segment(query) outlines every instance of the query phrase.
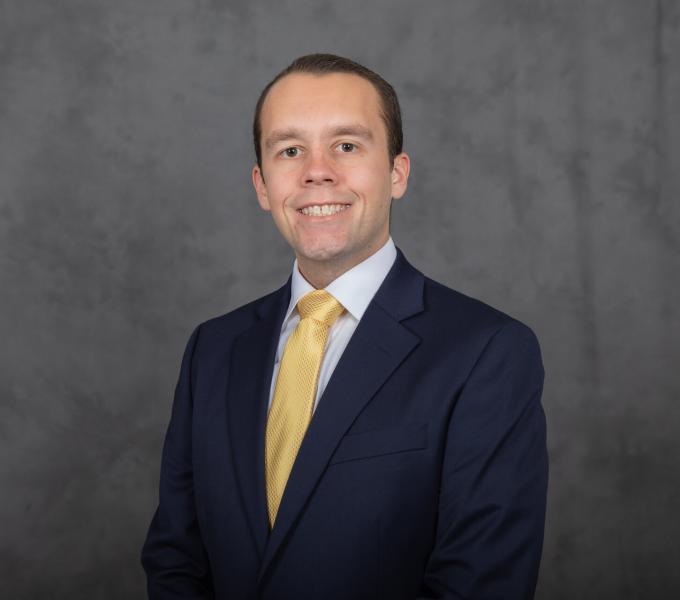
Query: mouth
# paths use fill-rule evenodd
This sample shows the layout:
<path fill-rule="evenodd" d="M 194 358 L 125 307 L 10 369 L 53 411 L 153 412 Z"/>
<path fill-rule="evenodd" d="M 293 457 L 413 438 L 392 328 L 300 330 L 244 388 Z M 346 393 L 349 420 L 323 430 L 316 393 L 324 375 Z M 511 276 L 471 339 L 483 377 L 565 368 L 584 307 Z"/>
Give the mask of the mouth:
<path fill-rule="evenodd" d="M 297 212 L 303 215 L 313 217 L 321 217 L 332 216 L 344 211 L 350 207 L 350 204 L 322 204 L 320 205 L 309 205 L 297 210 Z"/>

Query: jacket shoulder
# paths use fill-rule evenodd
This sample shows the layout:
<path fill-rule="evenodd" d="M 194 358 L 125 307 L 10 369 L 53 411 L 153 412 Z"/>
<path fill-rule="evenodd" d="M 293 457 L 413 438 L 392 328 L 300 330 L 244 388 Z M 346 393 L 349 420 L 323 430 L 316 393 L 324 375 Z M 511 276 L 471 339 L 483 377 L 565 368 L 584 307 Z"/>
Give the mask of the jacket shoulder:
<path fill-rule="evenodd" d="M 506 313 L 478 299 L 472 297 L 425 276 L 424 293 L 424 299 L 427 312 L 436 317 L 445 331 L 454 332 L 458 335 L 465 334 L 489 339 L 501 331 L 512 337 L 537 338 L 529 326 Z"/>
<path fill-rule="evenodd" d="M 285 294 L 285 285 L 283 287 L 223 314 L 211 318 L 199 324 L 196 328 L 202 340 L 217 338 L 223 342 L 236 336 L 249 327 L 260 318 L 260 314 L 264 311 L 274 310 L 277 304 L 282 301 Z"/>

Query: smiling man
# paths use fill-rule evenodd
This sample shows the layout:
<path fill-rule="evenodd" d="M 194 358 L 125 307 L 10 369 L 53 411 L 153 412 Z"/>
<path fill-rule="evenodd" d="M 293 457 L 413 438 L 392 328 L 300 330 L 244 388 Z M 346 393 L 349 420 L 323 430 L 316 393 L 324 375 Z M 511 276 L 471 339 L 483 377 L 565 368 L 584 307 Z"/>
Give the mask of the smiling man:
<path fill-rule="evenodd" d="M 548 472 L 544 415 L 540 401 L 544 373 L 536 337 L 525 325 L 486 305 L 432 281 L 410 265 L 392 241 L 389 228 L 391 203 L 406 193 L 410 162 L 403 150 L 400 109 L 394 89 L 375 72 L 340 56 L 319 54 L 300 57 L 265 87 L 257 104 L 253 128 L 257 163 L 251 174 L 258 199 L 296 256 L 289 280 L 277 291 L 197 327 L 188 340 L 163 451 L 159 502 L 142 554 L 151 599 L 201 598 L 295 600 L 533 598 L 541 553 Z"/>
<path fill-rule="evenodd" d="M 278 229 L 294 250 L 301 273 L 315 288 L 321 288 L 377 252 L 389 240 L 389 215 L 392 198 L 400 198 L 406 190 L 409 168 L 409 157 L 400 150 L 392 156 L 388 144 L 388 135 L 379 95 L 371 82 L 353 73 L 332 73 L 322 76 L 312 73 L 292 72 L 272 86 L 261 109 L 259 127 L 262 137 L 259 164 L 253 170 L 253 180 L 261 207 L 271 212 Z"/>

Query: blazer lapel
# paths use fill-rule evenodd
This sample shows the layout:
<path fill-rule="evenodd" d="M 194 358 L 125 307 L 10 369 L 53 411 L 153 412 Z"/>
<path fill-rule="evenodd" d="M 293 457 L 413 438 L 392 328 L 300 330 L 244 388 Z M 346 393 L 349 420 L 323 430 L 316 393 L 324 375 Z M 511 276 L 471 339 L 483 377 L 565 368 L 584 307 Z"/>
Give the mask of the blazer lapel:
<path fill-rule="evenodd" d="M 344 435 L 360 412 L 387 379 L 418 344 L 421 339 L 399 322 L 423 310 L 423 276 L 407 263 L 399 250 L 397 259 L 357 327 L 332 376 L 316 409 L 293 466 L 270 538 L 267 544 L 259 576 L 261 581 L 282 543 L 292 528 L 326 468 L 331 456 Z"/>
<path fill-rule="evenodd" d="M 287 284 L 263 300 L 257 311 L 259 320 L 239 335 L 233 343 L 227 398 L 228 424 L 233 461 L 242 499 L 258 553 L 262 558 L 269 531 L 266 500 L 264 466 L 264 436 L 271 379 L 281 326 L 290 297 L 290 278 Z"/>

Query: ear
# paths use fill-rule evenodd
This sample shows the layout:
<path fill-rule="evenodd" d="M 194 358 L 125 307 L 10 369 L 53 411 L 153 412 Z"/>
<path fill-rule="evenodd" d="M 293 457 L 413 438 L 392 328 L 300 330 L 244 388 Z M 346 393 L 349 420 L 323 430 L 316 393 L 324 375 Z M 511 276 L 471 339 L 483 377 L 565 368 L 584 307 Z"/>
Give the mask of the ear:
<path fill-rule="evenodd" d="M 401 198 L 405 193 L 407 189 L 409 173 L 410 173 L 410 160 L 407 154 L 403 152 L 394 157 L 394 163 L 391 174 L 391 190 L 392 198 L 397 199 Z"/>
<path fill-rule="evenodd" d="M 268 199 L 266 185 L 264 181 L 260 167 L 256 165 L 253 167 L 252 174 L 252 181 L 257 195 L 258 201 L 262 209 L 266 211 L 270 211 L 270 205 Z"/>

